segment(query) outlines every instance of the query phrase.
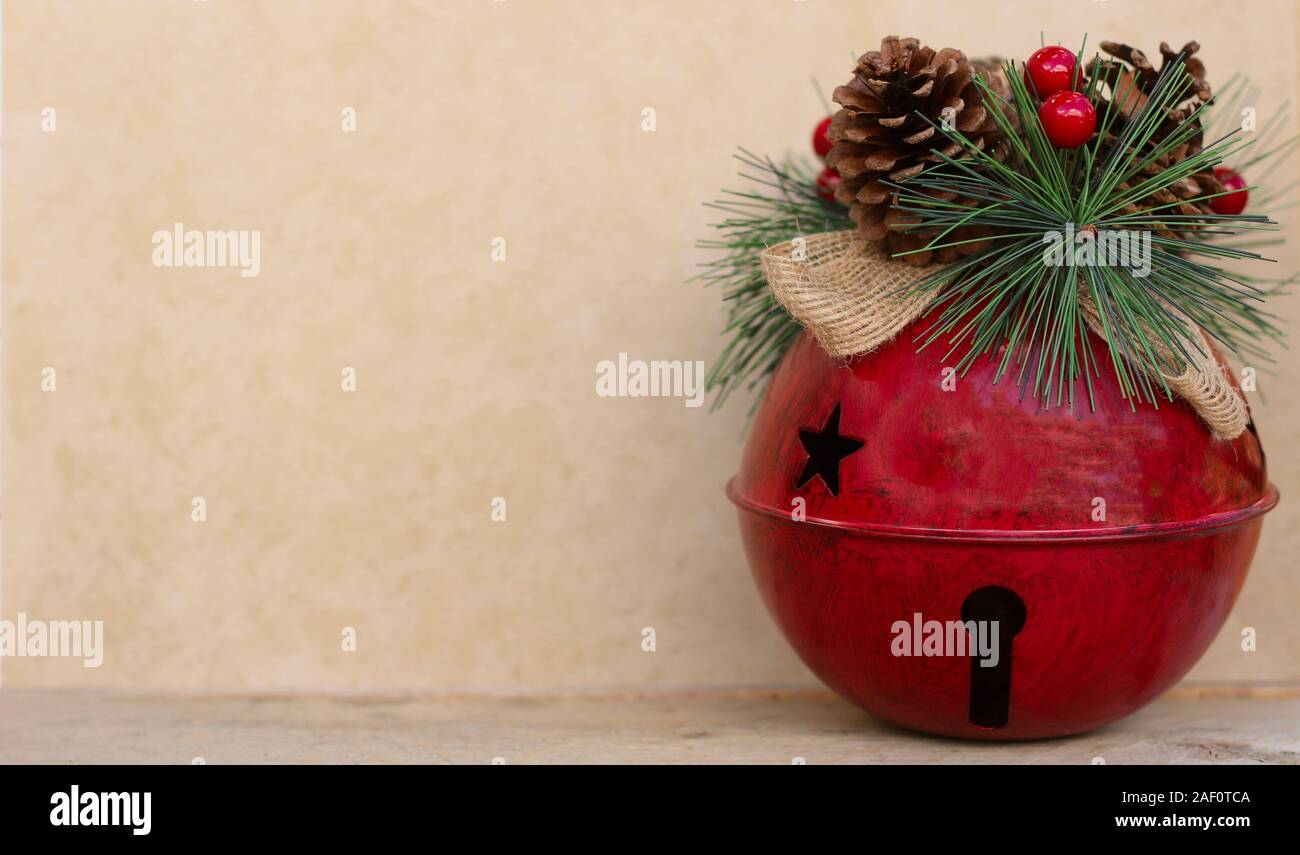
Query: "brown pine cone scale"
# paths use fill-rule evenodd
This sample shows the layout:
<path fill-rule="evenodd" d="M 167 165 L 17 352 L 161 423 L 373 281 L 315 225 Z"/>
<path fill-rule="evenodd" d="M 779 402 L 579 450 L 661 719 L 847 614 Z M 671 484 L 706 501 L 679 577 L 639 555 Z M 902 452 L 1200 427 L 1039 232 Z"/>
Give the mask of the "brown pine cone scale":
<path fill-rule="evenodd" d="M 1160 74 L 1182 53 L 1184 67 L 1189 76 L 1185 97 L 1167 112 L 1152 141 L 1156 143 L 1189 121 L 1196 123 L 1196 131 L 1189 139 L 1146 167 L 1143 174 L 1154 175 L 1176 165 L 1203 148 L 1203 135 L 1195 109 L 1212 98 L 1204 64 L 1195 55 L 1200 47 L 1196 41 L 1189 42 L 1178 52 L 1163 41 L 1160 45 L 1161 64 L 1158 70 L 1141 50 L 1119 42 L 1102 41 L 1101 50 L 1113 59 L 1093 59 L 1087 72 L 1098 81 L 1099 112 L 1112 109 L 1118 112 L 1118 123 L 1103 140 L 1103 151 L 1117 144 L 1121 127 L 1133 119 L 1146 104 Z M 1197 216 L 1212 213 L 1208 200 L 1190 201 L 1202 196 L 1222 192 L 1223 188 L 1211 169 L 1207 168 L 1174 184 L 1166 191 L 1152 194 L 1125 207 L 1122 213 L 1128 215 L 1146 212 Z M 1157 233 L 1166 236 L 1185 234 L 1196 227 L 1184 221 L 1171 221 L 1155 226 Z M 1132 182 L 1126 182 L 1119 187 L 1126 190 Z"/>

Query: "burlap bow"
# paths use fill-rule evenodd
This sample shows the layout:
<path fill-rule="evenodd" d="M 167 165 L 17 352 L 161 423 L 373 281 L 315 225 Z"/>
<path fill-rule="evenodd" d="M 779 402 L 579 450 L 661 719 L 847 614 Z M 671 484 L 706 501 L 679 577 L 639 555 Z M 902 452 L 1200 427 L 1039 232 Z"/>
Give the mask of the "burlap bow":
<path fill-rule="evenodd" d="M 891 258 L 880 244 L 861 241 L 853 230 L 815 234 L 766 249 L 760 257 L 772 292 L 784 308 L 811 333 L 831 356 L 844 357 L 867 353 L 893 339 L 907 325 L 926 313 L 936 292 L 918 293 L 908 287 L 934 270 Z M 1199 350 L 1190 348 L 1190 360 L 1153 341 L 1152 352 L 1170 370 L 1162 375 L 1170 390 L 1188 402 L 1218 438 L 1233 439 L 1245 430 L 1250 420 L 1247 404 L 1227 376 L 1203 330 L 1181 314 L 1190 340 L 1205 344 Z M 1102 322 L 1089 295 L 1080 292 L 1080 309 L 1090 329 L 1102 336 Z"/>

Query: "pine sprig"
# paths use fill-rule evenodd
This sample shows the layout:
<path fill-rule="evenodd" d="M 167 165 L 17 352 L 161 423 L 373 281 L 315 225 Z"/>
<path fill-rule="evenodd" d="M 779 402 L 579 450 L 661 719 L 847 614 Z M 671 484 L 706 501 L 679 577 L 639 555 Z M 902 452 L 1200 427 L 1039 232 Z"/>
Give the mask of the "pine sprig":
<path fill-rule="evenodd" d="M 802 328 L 773 298 L 762 270 L 759 256 L 763 249 L 805 235 L 854 227 L 845 207 L 817 195 L 815 174 L 807 161 L 789 158 L 779 163 L 741 149 L 735 156 L 741 165 L 740 176 L 748 182 L 747 190 L 723 191 L 723 198 L 706 204 L 726 215 L 711 226 L 717 237 L 700 240 L 696 246 L 722 254 L 700 265 L 705 269 L 693 280 L 721 288 L 727 308 L 726 345 L 707 376 L 706 389 L 714 394 L 713 409 L 719 407 L 740 386 L 753 390 L 764 383 Z"/>
<path fill-rule="evenodd" d="M 1225 165 L 1243 175 L 1249 175 L 1254 186 L 1251 190 L 1249 204 L 1252 210 L 1280 220 L 1282 213 L 1300 204 L 1295 191 L 1300 185 L 1300 179 L 1292 179 L 1281 185 L 1272 180 L 1276 171 L 1290 161 L 1300 148 L 1300 133 L 1283 138 L 1283 131 L 1294 125 L 1294 112 L 1288 99 L 1271 112 L 1267 121 L 1253 132 L 1256 151 L 1249 151 L 1238 157 L 1227 157 Z M 1210 138 L 1219 138 L 1242 126 L 1243 108 L 1260 103 L 1261 91 L 1244 75 L 1234 74 L 1218 91 L 1213 101 L 1206 105 L 1205 132 Z M 1269 276 L 1252 272 L 1237 272 L 1239 278 L 1261 289 L 1269 299 L 1288 295 L 1290 286 L 1300 280 L 1300 270 L 1285 276 Z M 1256 250 L 1284 244 L 1282 236 L 1252 235 L 1248 234 L 1224 245 Z M 1264 361 L 1272 362 L 1264 355 Z"/>
<path fill-rule="evenodd" d="M 957 131 L 938 129 L 965 148 L 960 159 L 937 153 L 939 165 L 897 184 L 897 207 L 914 221 L 903 229 L 940 231 L 920 252 L 958 245 L 947 237 L 959 226 L 986 226 L 997 230 L 990 248 L 925 277 L 915 288 L 933 291 L 944 309 L 917 341 L 925 348 L 943 339 L 963 373 L 982 355 L 999 358 L 998 377 L 1015 370 L 1022 391 L 1047 404 L 1074 406 L 1076 380 L 1083 378 L 1091 406 L 1099 362 L 1090 348 L 1079 295 L 1081 287 L 1095 305 L 1122 394 L 1132 403 L 1173 397 L 1162 376 L 1171 370 L 1161 351 L 1188 358 L 1204 346 L 1188 337 L 1181 315 L 1191 320 L 1232 351 L 1260 353 L 1259 340 L 1281 336 L 1261 304 L 1265 291 L 1216 265 L 1221 261 L 1264 258 L 1250 249 L 1213 242 L 1211 238 L 1277 229 L 1276 223 L 1259 214 L 1192 216 L 1175 212 L 1180 206 L 1214 198 L 1208 194 L 1127 214 L 1126 209 L 1247 150 L 1251 143 L 1232 130 L 1174 165 L 1148 174 L 1149 168 L 1197 134 L 1203 105 L 1170 130 L 1168 113 L 1187 100 L 1193 83 L 1181 56 L 1164 67 L 1141 109 L 1120 125 L 1116 110 L 1103 111 L 1099 131 L 1090 145 L 1065 151 L 1053 148 L 1039 122 L 1033 98 L 1014 63 L 1006 64 L 1012 99 L 1004 101 L 981 80 L 977 82 L 995 121 L 1007 129 L 1017 156 L 1005 164 L 990 156 Z M 1045 235 L 1087 230 L 1150 233 L 1150 272 L 1144 277 L 1131 267 L 1052 265 L 1043 254 Z M 1093 76 L 1084 94 L 1095 100 L 1102 81 Z"/>
<path fill-rule="evenodd" d="M 1275 222 L 1263 215 L 1176 214 L 1181 205 L 1210 199 L 1210 194 L 1125 214 L 1126 206 L 1223 162 L 1242 172 L 1250 168 L 1260 184 L 1300 146 L 1300 136 L 1278 142 L 1278 130 L 1288 124 L 1276 116 L 1256 135 L 1254 148 L 1240 134 L 1239 105 L 1255 101 L 1247 82 L 1237 77 L 1172 131 L 1164 121 L 1168 109 L 1185 101 L 1191 83 L 1181 57 L 1165 66 L 1144 107 L 1123 123 L 1117 110 L 1104 110 L 1094 143 L 1068 153 L 1052 149 L 1038 121 L 1034 103 L 1014 63 L 1007 63 L 1011 99 L 1003 100 L 979 80 L 984 100 L 1014 149 L 1009 163 L 998 162 L 955 131 L 939 130 L 966 150 L 899 184 L 895 207 L 919 220 L 900 228 L 940 231 L 922 251 L 988 240 L 991 248 L 939 270 L 917 287 L 935 289 L 943 312 L 917 340 L 922 349 L 943 339 L 964 372 L 980 355 L 998 359 L 997 380 L 1012 375 L 1024 394 L 1073 407 L 1076 380 L 1083 377 L 1090 408 L 1101 363 L 1092 349 L 1078 297 L 1080 281 L 1100 313 L 1111 364 L 1130 403 L 1171 397 L 1154 344 L 1185 356 L 1202 344 L 1188 339 L 1173 310 L 1190 318 L 1230 350 L 1268 361 L 1264 342 L 1281 338 L 1273 318 L 1261 305 L 1300 277 L 1269 277 L 1256 272 L 1230 272 L 1218 265 L 1243 259 L 1269 261 L 1254 250 L 1281 243 Z M 818 196 L 811 162 L 790 157 L 778 163 L 741 149 L 736 156 L 749 189 L 727 192 L 710 206 L 726 214 L 697 246 L 720 252 L 695 279 L 721 287 L 727 305 L 726 346 L 706 379 L 717 409 L 738 387 L 753 390 L 763 384 L 802 329 L 770 295 L 758 257 L 764 248 L 804 235 L 855 227 L 845 207 Z M 1124 268 L 1044 266 L 1042 235 L 1068 225 L 1151 232 L 1151 274 L 1141 280 Z M 1251 210 L 1277 212 L 1295 204 L 1291 185 L 1251 187 Z M 1147 176 L 1143 170 L 1197 134 L 1199 125 L 1212 142 L 1174 167 Z M 951 234 L 968 223 L 993 228 L 994 235 L 959 241 Z M 1105 76 L 1091 74 L 1083 93 L 1096 102 Z"/>

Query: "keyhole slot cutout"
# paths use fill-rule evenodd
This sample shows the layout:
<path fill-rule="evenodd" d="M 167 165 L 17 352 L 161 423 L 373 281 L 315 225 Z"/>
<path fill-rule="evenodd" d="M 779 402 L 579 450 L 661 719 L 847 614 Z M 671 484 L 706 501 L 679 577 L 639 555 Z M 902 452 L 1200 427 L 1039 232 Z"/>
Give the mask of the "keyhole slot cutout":
<path fill-rule="evenodd" d="M 1000 586 L 985 586 L 966 596 L 961 608 L 961 617 L 970 635 L 971 672 L 968 715 L 970 723 L 980 728 L 995 729 L 1006 726 L 1010 715 L 1013 639 L 1024 627 L 1027 616 L 1026 604 L 1014 591 Z M 996 628 L 996 645 L 992 651 L 980 649 L 980 638 L 984 639 L 986 649 L 993 640 L 993 628 Z"/>

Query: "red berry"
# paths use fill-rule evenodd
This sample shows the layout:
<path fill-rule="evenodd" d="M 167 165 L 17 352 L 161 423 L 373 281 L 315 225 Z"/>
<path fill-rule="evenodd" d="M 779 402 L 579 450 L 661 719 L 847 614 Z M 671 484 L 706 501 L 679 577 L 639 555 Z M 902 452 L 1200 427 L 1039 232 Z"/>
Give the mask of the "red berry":
<path fill-rule="evenodd" d="M 1025 64 L 1024 78 L 1027 88 L 1041 99 L 1045 99 L 1059 92 L 1071 90 L 1079 83 L 1079 77 L 1075 54 L 1062 46 L 1047 46 L 1036 51 Z"/>
<path fill-rule="evenodd" d="M 832 147 L 832 142 L 829 136 L 829 131 L 832 119 L 829 115 L 819 123 L 814 130 L 812 140 L 813 148 L 817 156 L 824 159 L 829 153 Z"/>
<path fill-rule="evenodd" d="M 1096 126 L 1096 114 L 1094 106 L 1084 95 L 1071 91 L 1061 91 L 1047 98 L 1040 107 L 1038 115 L 1048 139 L 1056 148 L 1071 149 L 1081 146 L 1091 138 Z"/>
<path fill-rule="evenodd" d="M 1246 207 L 1248 199 L 1247 183 L 1243 176 L 1228 167 L 1218 166 L 1214 168 L 1214 176 L 1223 186 L 1224 190 L 1235 191 L 1223 196 L 1218 196 L 1209 200 L 1210 209 L 1215 213 L 1222 215 L 1236 215 L 1242 213 Z"/>
<path fill-rule="evenodd" d="M 828 201 L 835 201 L 835 191 L 841 181 L 841 177 L 837 171 L 833 168 L 828 166 L 823 169 L 816 179 L 817 192 L 819 196 Z"/>

